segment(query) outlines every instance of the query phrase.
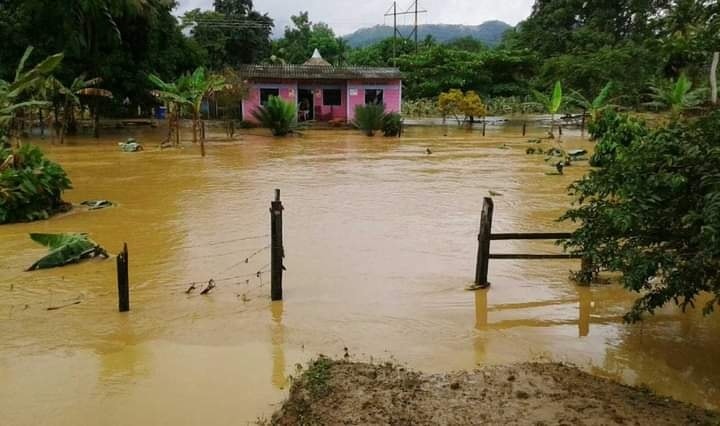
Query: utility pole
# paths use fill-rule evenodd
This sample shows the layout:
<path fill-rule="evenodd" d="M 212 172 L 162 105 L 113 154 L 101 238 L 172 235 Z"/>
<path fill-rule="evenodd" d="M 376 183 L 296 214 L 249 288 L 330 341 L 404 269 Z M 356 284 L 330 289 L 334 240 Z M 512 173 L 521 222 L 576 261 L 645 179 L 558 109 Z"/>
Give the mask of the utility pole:
<path fill-rule="evenodd" d="M 414 27 L 415 47 L 415 52 L 417 55 L 418 49 L 418 0 L 415 0 L 414 5 L 415 8 L 414 13 Z"/>
<path fill-rule="evenodd" d="M 386 12 L 384 16 L 393 16 L 393 64 L 395 67 L 397 55 L 396 45 L 398 36 L 400 36 L 403 40 L 410 41 L 414 39 L 415 47 L 415 51 L 417 54 L 419 47 L 419 33 L 418 28 L 419 24 L 418 20 L 419 14 L 423 14 L 427 13 L 427 10 L 419 10 L 419 0 L 415 0 L 404 12 L 397 12 L 397 1 L 394 1 L 392 7 Z M 398 27 L 397 22 L 397 17 L 403 15 L 414 15 L 414 22 L 413 29 L 407 37 L 404 36 Z"/>
<path fill-rule="evenodd" d="M 397 3 L 395 0 L 393 3 L 393 60 L 393 67 L 397 66 L 396 62 L 397 54 L 396 48 L 397 36 L 398 31 L 397 28 Z"/>

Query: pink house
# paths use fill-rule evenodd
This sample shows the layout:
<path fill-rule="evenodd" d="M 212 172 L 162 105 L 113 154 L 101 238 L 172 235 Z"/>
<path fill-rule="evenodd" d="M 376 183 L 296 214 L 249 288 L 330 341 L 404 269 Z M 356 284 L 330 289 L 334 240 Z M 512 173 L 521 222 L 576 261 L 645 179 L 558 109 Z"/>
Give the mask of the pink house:
<path fill-rule="evenodd" d="M 249 83 L 249 95 L 242 103 L 242 115 L 244 120 L 254 122 L 253 111 L 273 96 L 278 96 L 286 101 L 298 103 L 298 120 L 303 121 L 311 120 L 324 122 L 333 121 L 353 121 L 356 106 L 374 103 L 383 103 L 387 112 L 400 112 L 402 93 L 401 72 L 396 68 L 342 67 L 332 66 L 322 58 L 316 48 L 312 58 L 302 65 L 243 65 L 239 70 L 242 77 Z"/>

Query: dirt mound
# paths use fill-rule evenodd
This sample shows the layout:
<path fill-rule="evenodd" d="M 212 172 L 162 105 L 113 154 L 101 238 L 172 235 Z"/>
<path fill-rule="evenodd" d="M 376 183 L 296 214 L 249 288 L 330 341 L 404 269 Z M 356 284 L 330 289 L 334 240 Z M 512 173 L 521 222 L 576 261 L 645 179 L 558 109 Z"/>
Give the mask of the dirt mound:
<path fill-rule="evenodd" d="M 461 425 L 471 424 L 572 425 L 644 424 L 653 425 L 718 424 L 720 417 L 714 413 L 588 374 L 569 366 L 552 363 L 528 363 L 505 366 L 493 366 L 470 372 L 428 375 L 406 369 L 389 363 L 381 365 L 335 361 L 322 357 L 312 362 L 291 388 L 289 398 L 271 420 L 275 425 L 323 424 L 327 425 L 348 424 L 358 425 L 377 424 L 409 425 L 430 424 Z"/>

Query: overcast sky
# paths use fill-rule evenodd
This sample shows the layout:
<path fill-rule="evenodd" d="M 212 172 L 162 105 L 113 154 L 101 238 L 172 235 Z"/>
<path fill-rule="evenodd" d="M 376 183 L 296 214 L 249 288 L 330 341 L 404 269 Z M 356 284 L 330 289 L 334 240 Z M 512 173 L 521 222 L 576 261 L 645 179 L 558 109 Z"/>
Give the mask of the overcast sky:
<path fill-rule="evenodd" d="M 391 0 L 254 0 L 255 9 L 263 13 L 267 13 L 275 20 L 276 32 L 281 31 L 289 22 L 289 17 L 301 11 L 308 11 L 312 22 L 322 21 L 331 25 L 337 34 L 342 35 L 347 34 L 359 28 L 386 23 L 392 25 L 392 19 L 383 16 L 393 4 Z M 524 19 L 530 14 L 533 0 L 420 0 L 420 9 L 426 9 L 428 13 L 420 16 L 420 23 L 443 23 L 476 25 L 489 20 L 501 20 L 513 25 Z M 179 0 L 180 9 L 177 13 L 196 8 L 208 9 L 212 7 L 213 0 Z M 398 10 L 406 10 L 413 0 L 399 0 Z M 412 23 L 408 15 L 405 22 L 401 19 L 399 23 Z"/>

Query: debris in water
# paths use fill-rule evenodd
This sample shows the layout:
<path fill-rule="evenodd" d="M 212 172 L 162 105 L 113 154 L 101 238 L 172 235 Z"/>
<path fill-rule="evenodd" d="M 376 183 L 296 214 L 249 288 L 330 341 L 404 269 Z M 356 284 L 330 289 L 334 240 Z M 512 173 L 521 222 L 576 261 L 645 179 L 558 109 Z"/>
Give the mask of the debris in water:
<path fill-rule="evenodd" d="M 106 200 L 88 200 L 80 203 L 81 205 L 89 207 L 88 208 L 88 210 L 96 210 L 110 207 L 114 204 L 110 201 Z"/>
<path fill-rule="evenodd" d="M 58 310 L 67 307 L 79 304 L 82 302 L 79 300 L 63 305 L 50 307 L 47 308 L 48 311 Z"/>
<path fill-rule="evenodd" d="M 561 175 L 565 174 L 563 172 L 565 166 L 564 162 L 560 161 L 562 162 L 558 162 L 555 167 L 559 174 Z"/>
<path fill-rule="evenodd" d="M 567 151 L 567 154 L 571 157 L 579 157 L 587 154 L 587 150 L 583 149 L 573 149 L 575 150 L 571 150 Z"/>
<path fill-rule="evenodd" d="M 196 289 L 196 284 L 194 283 L 192 283 L 189 288 L 185 291 L 185 294 L 189 294 Z"/>
<path fill-rule="evenodd" d="M 489 191 L 489 195 L 494 196 L 503 196 L 503 194 L 501 193 L 490 190 Z"/>
<path fill-rule="evenodd" d="M 427 148 L 426 151 L 427 155 L 431 155 L 433 153 L 431 149 L 429 148 Z"/>
<path fill-rule="evenodd" d="M 215 282 L 213 279 L 210 279 L 206 288 L 201 291 L 200 294 L 202 295 L 206 295 L 216 287 Z"/>
<path fill-rule="evenodd" d="M 133 138 L 129 138 L 125 141 L 127 142 L 122 142 L 118 143 L 118 145 L 123 152 L 134 152 L 143 151 L 143 147 L 141 144 L 137 143 L 135 139 Z"/>
<path fill-rule="evenodd" d="M 105 249 L 89 238 L 87 233 L 80 233 L 44 234 L 31 233 L 30 238 L 34 241 L 50 248 L 50 253 L 36 262 L 26 270 L 28 271 L 58 267 L 73 263 L 76 263 L 84 259 L 92 258 L 98 256 L 105 258 L 109 257 Z"/>

